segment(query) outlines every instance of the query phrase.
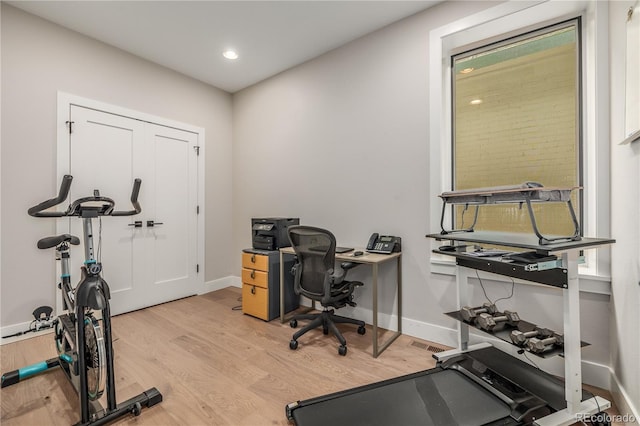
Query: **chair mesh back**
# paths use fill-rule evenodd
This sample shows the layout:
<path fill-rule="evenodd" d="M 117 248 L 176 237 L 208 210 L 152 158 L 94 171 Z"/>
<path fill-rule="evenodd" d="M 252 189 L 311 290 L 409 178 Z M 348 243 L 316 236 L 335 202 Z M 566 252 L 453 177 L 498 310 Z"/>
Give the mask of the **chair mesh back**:
<path fill-rule="evenodd" d="M 316 299 L 323 295 L 323 284 L 326 273 L 334 268 L 336 241 L 334 235 L 330 231 L 314 227 L 300 226 L 293 226 L 288 228 L 288 235 L 293 248 L 298 258 L 298 268 L 301 268 L 300 279 L 296 284 L 302 294 L 308 297 Z"/>

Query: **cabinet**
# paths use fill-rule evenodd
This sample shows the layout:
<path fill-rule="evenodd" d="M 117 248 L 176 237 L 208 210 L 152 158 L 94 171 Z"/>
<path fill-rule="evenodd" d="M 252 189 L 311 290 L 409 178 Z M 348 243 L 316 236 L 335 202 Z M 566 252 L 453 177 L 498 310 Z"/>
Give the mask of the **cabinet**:
<path fill-rule="evenodd" d="M 269 322 L 280 315 L 280 260 L 279 251 L 269 251 L 253 249 L 245 249 L 242 253 L 242 309 L 243 313 Z M 299 299 L 293 289 L 293 277 L 289 272 L 294 263 L 293 259 L 284 261 L 283 269 L 284 273 L 284 307 L 286 313 L 299 307 Z"/>

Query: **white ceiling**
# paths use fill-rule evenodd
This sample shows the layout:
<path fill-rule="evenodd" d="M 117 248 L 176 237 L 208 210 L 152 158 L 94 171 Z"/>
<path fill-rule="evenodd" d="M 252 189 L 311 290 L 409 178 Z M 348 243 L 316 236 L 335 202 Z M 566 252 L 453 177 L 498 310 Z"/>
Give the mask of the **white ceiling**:
<path fill-rule="evenodd" d="M 7 1 L 11 5 L 71 29 L 232 93 L 345 44 L 366 34 L 432 6 L 441 1 L 361 1 L 310 1 L 146 1 Z M 222 52 L 229 48 L 236 49 L 240 57 L 232 62 L 222 57 Z"/>

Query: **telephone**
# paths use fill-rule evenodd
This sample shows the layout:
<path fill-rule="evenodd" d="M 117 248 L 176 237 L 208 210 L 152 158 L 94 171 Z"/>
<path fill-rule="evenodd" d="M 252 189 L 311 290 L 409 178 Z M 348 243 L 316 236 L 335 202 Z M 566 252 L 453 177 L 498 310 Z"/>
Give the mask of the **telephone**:
<path fill-rule="evenodd" d="M 377 233 L 373 233 L 369 239 L 368 243 L 366 247 L 367 252 L 375 253 L 388 254 L 401 251 L 401 238 L 393 236 L 381 236 Z"/>

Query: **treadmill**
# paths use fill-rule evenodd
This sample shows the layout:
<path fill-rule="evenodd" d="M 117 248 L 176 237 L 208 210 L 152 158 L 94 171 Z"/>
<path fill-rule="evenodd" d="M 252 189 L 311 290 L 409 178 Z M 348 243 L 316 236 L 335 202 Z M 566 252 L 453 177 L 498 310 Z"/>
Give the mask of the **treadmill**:
<path fill-rule="evenodd" d="M 528 425 L 549 414 L 566 408 L 564 382 L 553 376 L 503 352 L 488 344 L 482 344 L 466 352 L 451 351 L 451 356 L 446 353 L 434 355 L 438 362 L 435 368 L 302 401 L 292 402 L 285 407 L 288 420 L 298 426 L 348 426 L 431 425 L 435 426 L 458 425 Z M 583 391 L 582 400 L 589 399 L 593 396 Z"/>

